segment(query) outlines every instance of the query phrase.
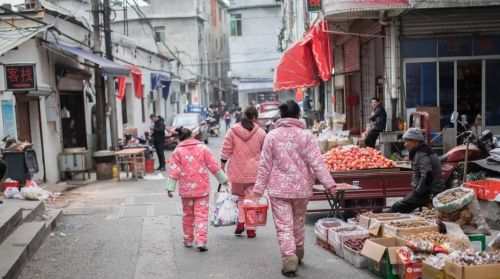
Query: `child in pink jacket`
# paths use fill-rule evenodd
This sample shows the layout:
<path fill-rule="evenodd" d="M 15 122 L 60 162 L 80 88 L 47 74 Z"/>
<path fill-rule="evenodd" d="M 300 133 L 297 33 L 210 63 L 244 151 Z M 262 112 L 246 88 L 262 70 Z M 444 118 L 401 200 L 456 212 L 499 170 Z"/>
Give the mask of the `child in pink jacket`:
<path fill-rule="evenodd" d="M 244 111 L 240 123 L 233 125 L 227 133 L 225 137 L 221 153 L 222 169 L 225 170 L 226 161 L 228 166 L 227 172 L 229 180 L 231 183 L 231 193 L 239 197 L 238 202 L 238 223 L 235 232 L 236 236 L 242 234 L 245 229 L 244 221 L 245 223 L 244 212 L 242 208 L 245 196 L 253 196 L 252 190 L 254 186 L 259 165 L 261 151 L 266 133 L 257 125 L 258 111 L 254 106 L 248 106 Z M 255 227 L 246 227 L 247 235 L 250 239 L 256 237 Z"/>
<path fill-rule="evenodd" d="M 296 102 L 288 101 L 279 107 L 282 118 L 276 122 L 276 128 L 269 132 L 264 142 L 257 179 L 253 191 L 256 199 L 260 198 L 267 188 L 280 247 L 283 263 L 282 274 L 291 277 L 295 276 L 298 269 L 298 264 L 304 256 L 305 218 L 308 203 L 316 177 L 328 191 L 334 189 L 336 184 L 325 167 L 316 137 L 312 133 L 305 129 L 305 124 L 299 120 L 300 108 Z"/>
<path fill-rule="evenodd" d="M 166 189 L 170 198 L 171 197 L 177 183 L 179 184 L 179 194 L 182 200 L 183 214 L 182 222 L 184 234 L 184 243 L 186 247 L 191 247 L 194 243 L 201 253 L 206 251 L 208 222 L 210 185 L 209 180 L 209 172 L 216 176 L 220 184 L 227 184 L 227 179 L 214 156 L 207 146 L 192 137 L 192 132 L 188 129 L 180 127 L 176 129 L 180 140 L 180 143 L 173 152 L 169 161 L 170 167 Z"/>

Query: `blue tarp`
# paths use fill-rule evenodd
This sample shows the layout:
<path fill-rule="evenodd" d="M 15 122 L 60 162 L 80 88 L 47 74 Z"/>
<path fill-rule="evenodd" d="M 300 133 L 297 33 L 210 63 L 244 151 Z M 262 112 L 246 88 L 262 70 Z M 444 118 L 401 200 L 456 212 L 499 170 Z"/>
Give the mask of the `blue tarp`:
<path fill-rule="evenodd" d="M 162 95 L 164 99 L 167 99 L 169 95 L 171 80 L 169 76 L 162 74 L 156 73 L 152 73 L 151 76 L 151 86 L 152 90 L 157 90 L 158 85 L 159 86 L 163 86 L 162 91 Z"/>

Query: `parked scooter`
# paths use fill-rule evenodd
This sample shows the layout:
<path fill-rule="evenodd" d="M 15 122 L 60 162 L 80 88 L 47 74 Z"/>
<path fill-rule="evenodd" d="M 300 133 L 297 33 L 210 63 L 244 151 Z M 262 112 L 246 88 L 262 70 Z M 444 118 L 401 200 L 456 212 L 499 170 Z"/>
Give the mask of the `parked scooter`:
<path fill-rule="evenodd" d="M 215 118 L 210 116 L 210 117 L 207 118 L 208 125 L 209 129 L 209 132 L 210 136 L 214 137 L 218 137 L 220 133 L 220 126 Z"/>
<path fill-rule="evenodd" d="M 484 159 L 490 155 L 490 151 L 496 147 L 496 143 L 493 134 L 490 130 L 484 130 L 479 136 L 472 132 L 467 122 L 457 120 L 458 114 L 457 112 L 453 112 L 450 122 L 454 124 L 457 123 L 464 129 L 464 132 L 457 136 L 457 139 L 463 139 L 463 144 L 456 146 L 440 157 L 442 170 L 442 175 L 446 188 L 456 187 L 462 184 L 466 179 L 468 162 L 477 160 Z"/>
<path fill-rule="evenodd" d="M 177 132 L 172 128 L 167 126 L 165 130 L 165 138 L 164 145 L 166 149 L 171 150 L 175 149 L 179 142 L 178 135 L 177 137 Z"/>

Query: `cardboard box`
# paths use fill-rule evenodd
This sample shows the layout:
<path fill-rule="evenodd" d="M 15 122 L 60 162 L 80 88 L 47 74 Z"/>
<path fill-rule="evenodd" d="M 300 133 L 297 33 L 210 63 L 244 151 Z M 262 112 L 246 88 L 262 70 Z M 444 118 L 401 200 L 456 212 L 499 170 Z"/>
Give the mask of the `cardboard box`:
<path fill-rule="evenodd" d="M 473 248 L 477 251 L 485 251 L 486 249 L 486 236 L 483 234 L 468 234 L 468 237 L 471 242 Z"/>
<path fill-rule="evenodd" d="M 400 279 L 421 279 L 422 275 L 422 261 L 411 261 L 410 257 L 413 253 L 410 248 L 403 248 L 398 251 L 398 262 L 399 270 L 398 274 Z M 408 251 L 406 253 L 405 249 Z"/>
<path fill-rule="evenodd" d="M 364 246 L 360 254 L 368 258 L 368 269 L 375 274 L 383 278 L 390 279 L 396 279 L 398 272 L 398 261 L 397 250 L 405 246 L 406 241 L 392 237 L 385 238 L 371 239 L 366 241 Z"/>
<path fill-rule="evenodd" d="M 401 228 L 395 227 L 390 225 L 390 222 L 384 224 L 384 234 L 387 234 L 397 236 L 409 236 L 421 233 L 428 232 L 439 232 L 439 227 L 435 224 L 430 223 L 426 221 L 414 220 L 407 220 L 410 221 L 418 221 L 426 224 L 425 225 L 425 226 L 409 228 Z"/>
<path fill-rule="evenodd" d="M 380 222 L 412 218 L 408 215 L 406 215 L 398 213 L 378 213 L 380 214 L 375 214 L 375 217 L 369 217 L 362 215 L 361 214 L 360 219 L 359 226 L 363 228 L 364 229 L 368 230 L 373 234 L 377 236 L 382 234 L 382 229 L 384 228 L 381 228 Z"/>
<path fill-rule="evenodd" d="M 430 130 L 433 131 L 441 131 L 440 122 L 440 107 L 417 107 L 417 111 L 423 111 L 429 113 Z M 424 128 L 423 125 L 422 128 Z"/>
<path fill-rule="evenodd" d="M 500 279 L 500 264 L 481 265 L 473 266 L 463 266 L 447 260 L 445 263 L 445 271 L 447 278 L 454 279 Z"/>
<path fill-rule="evenodd" d="M 422 279 L 446 279 L 444 269 L 440 269 L 434 266 L 429 264 L 424 261 L 422 264 Z"/>

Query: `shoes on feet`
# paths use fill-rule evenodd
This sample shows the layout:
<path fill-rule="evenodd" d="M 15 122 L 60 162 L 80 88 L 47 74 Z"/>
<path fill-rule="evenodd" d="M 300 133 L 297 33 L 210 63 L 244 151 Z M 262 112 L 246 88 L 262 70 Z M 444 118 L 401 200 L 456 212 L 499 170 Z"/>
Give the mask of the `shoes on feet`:
<path fill-rule="evenodd" d="M 250 238 L 255 238 L 256 236 L 256 231 L 254 230 L 247 230 L 247 237 Z"/>
<path fill-rule="evenodd" d="M 204 252 L 208 250 L 208 246 L 207 248 L 206 244 L 198 244 L 196 247 L 198 248 L 199 252 Z"/>
<path fill-rule="evenodd" d="M 193 243 L 192 242 L 188 242 L 184 241 L 183 244 L 184 242 L 184 246 L 189 248 L 193 246 Z"/>
<path fill-rule="evenodd" d="M 166 171 L 165 167 L 161 167 L 163 168 L 159 168 L 158 171 Z"/>
<path fill-rule="evenodd" d="M 296 249 L 296 253 L 298 260 L 299 266 L 302 262 L 304 257 L 304 246 L 297 246 Z"/>
<path fill-rule="evenodd" d="M 240 235 L 244 232 L 245 228 L 244 227 L 244 223 L 239 223 L 238 221 L 234 234 L 239 235 Z"/>
<path fill-rule="evenodd" d="M 293 255 L 294 256 L 287 256 L 282 258 L 283 263 L 282 274 L 287 277 L 292 278 L 290 277 L 295 277 L 298 270 L 298 260 L 297 256 Z"/>

